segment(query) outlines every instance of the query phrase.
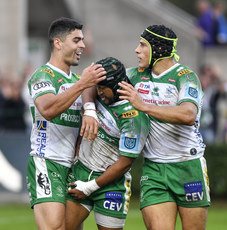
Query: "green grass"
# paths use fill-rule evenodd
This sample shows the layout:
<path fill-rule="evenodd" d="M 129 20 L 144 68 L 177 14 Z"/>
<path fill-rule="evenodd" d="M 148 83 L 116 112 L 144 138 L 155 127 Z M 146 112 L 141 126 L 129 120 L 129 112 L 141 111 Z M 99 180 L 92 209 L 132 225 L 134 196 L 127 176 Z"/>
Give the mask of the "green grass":
<path fill-rule="evenodd" d="M 37 229 L 35 225 L 34 220 L 33 212 L 28 205 L 15 205 L 12 204 L 8 205 L 0 205 L 0 230 L 33 230 Z M 212 203 L 212 205 L 209 209 L 207 225 L 207 230 L 227 230 L 227 201 L 217 202 L 217 201 Z M 126 222 L 124 230 L 145 230 L 145 227 L 142 218 L 141 214 L 138 208 L 138 201 L 132 201 Z M 85 222 L 84 226 L 84 230 L 90 230 L 97 229 L 94 219 L 93 212 Z M 178 218 L 176 230 L 180 230 L 181 228 L 180 222 Z"/>

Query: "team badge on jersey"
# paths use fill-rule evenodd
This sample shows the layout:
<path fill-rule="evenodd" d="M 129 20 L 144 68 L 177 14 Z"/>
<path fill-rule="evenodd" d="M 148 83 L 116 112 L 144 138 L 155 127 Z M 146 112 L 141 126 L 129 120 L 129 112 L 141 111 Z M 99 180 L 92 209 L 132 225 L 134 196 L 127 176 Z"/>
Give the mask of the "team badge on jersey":
<path fill-rule="evenodd" d="M 186 201 L 190 202 L 202 200 L 204 199 L 203 189 L 202 186 L 202 182 L 200 181 L 196 182 L 186 183 L 184 185 L 185 195 Z"/>
<path fill-rule="evenodd" d="M 127 133 L 123 133 L 121 140 L 120 150 L 127 151 L 138 151 L 139 141 L 139 139 L 140 135 Z"/>
<path fill-rule="evenodd" d="M 194 84 L 188 82 L 186 85 L 185 91 L 185 95 L 186 97 L 195 98 L 198 102 L 199 98 L 198 87 Z"/>

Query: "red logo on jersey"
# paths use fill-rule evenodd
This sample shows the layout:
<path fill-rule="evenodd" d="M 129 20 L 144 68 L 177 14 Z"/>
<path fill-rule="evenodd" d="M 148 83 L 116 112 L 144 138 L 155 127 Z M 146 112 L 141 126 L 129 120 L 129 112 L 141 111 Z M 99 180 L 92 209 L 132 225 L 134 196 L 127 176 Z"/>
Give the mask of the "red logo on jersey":
<path fill-rule="evenodd" d="M 149 90 L 138 89 L 138 92 L 142 94 L 149 94 Z"/>
<path fill-rule="evenodd" d="M 171 82 L 177 82 L 175 81 L 177 80 L 173 79 L 168 78 L 168 81 Z"/>
<path fill-rule="evenodd" d="M 149 79 L 151 78 L 147 77 L 142 76 L 141 79 L 142 80 L 151 80 Z"/>
<path fill-rule="evenodd" d="M 59 83 L 63 81 L 63 78 L 60 78 L 60 79 L 56 81 Z"/>

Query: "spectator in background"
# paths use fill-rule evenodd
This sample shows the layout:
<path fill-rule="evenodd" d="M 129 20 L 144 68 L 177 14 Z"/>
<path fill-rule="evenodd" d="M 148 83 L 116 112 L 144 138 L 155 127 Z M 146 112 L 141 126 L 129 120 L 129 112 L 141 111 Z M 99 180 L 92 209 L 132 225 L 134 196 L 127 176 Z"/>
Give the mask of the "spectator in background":
<path fill-rule="evenodd" d="M 210 5 L 208 1 L 204 0 L 198 0 L 196 4 L 196 8 L 199 14 L 199 17 L 196 23 L 196 32 L 195 30 L 196 35 L 201 41 L 204 47 L 206 48 L 214 45 L 215 43 L 214 36 L 215 38 L 214 31 L 215 31 L 214 27 L 215 23 L 214 18 L 214 14 L 213 10 Z"/>
<path fill-rule="evenodd" d="M 219 66 L 206 64 L 202 66 L 199 73 L 199 77 L 204 93 L 203 106 L 202 110 L 201 115 L 200 131 L 203 137 L 205 143 L 213 143 L 216 141 L 218 122 L 219 112 L 218 107 L 218 103 L 225 90 L 224 87 L 223 80 L 221 76 L 221 71 Z"/>
<path fill-rule="evenodd" d="M 1 80 L 0 89 L 1 87 L 0 99 L 1 103 L 0 104 L 0 112 L 1 110 L 0 117 L 0 130 L 18 130 L 25 131 L 26 127 L 25 120 L 24 121 L 25 104 L 22 98 L 21 94 L 22 90 L 23 82 L 20 78 L 13 75 L 12 71 L 8 71 L 8 75 L 7 78 L 3 75 L 1 76 Z"/>
<path fill-rule="evenodd" d="M 215 22 L 214 26 L 215 38 L 215 44 L 220 45 L 226 45 L 227 43 L 227 22 L 224 13 L 224 7 L 222 3 L 220 2 L 216 2 L 214 5 L 214 16 Z"/>

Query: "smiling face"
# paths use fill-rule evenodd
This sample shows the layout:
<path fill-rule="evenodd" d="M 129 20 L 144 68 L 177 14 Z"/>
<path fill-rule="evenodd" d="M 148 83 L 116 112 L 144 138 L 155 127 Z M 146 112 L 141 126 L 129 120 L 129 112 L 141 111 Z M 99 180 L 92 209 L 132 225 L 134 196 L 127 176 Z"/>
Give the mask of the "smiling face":
<path fill-rule="evenodd" d="M 100 85 L 97 85 L 97 93 L 100 98 L 104 103 L 105 105 L 109 105 L 113 103 L 114 101 L 114 95 L 112 89 L 108 87 Z"/>
<path fill-rule="evenodd" d="M 138 46 L 135 50 L 136 54 L 138 55 L 139 67 L 142 68 L 147 68 L 149 67 L 150 53 L 150 48 L 149 43 L 142 39 L 140 39 L 140 42 Z"/>
<path fill-rule="evenodd" d="M 65 39 L 59 40 L 59 43 L 61 47 L 61 52 L 62 58 L 65 64 L 66 64 L 69 66 L 77 66 L 80 59 L 80 55 L 81 55 L 85 47 L 85 45 L 83 39 L 84 39 L 83 34 L 81 30 L 76 29 L 73 31 L 65 37 Z"/>

